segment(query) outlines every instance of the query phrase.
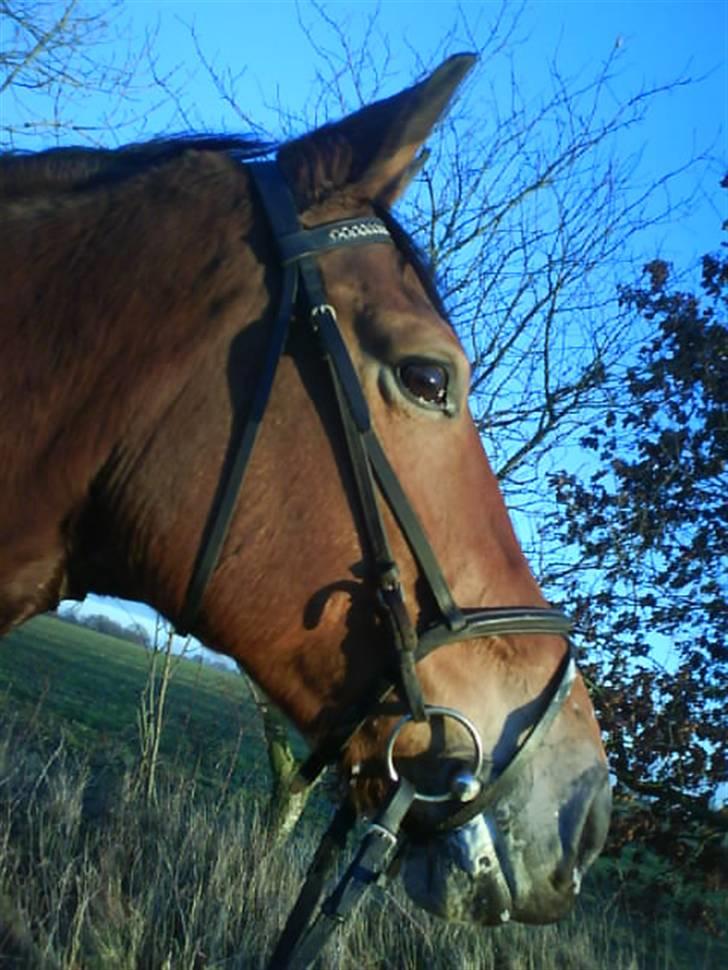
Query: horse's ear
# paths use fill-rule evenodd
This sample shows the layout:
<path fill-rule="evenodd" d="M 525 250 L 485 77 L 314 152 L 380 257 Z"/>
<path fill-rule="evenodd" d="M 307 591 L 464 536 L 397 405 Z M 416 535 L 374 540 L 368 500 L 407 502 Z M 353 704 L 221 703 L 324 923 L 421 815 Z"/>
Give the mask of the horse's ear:
<path fill-rule="evenodd" d="M 334 124 L 327 125 L 300 139 L 283 146 L 279 154 L 279 162 L 296 194 L 299 207 L 303 210 L 344 189 L 357 196 L 388 205 L 401 193 L 423 162 L 416 154 L 446 109 L 456 89 L 476 60 L 473 54 L 459 54 L 451 57 L 422 82 L 392 97 L 370 105 Z"/>

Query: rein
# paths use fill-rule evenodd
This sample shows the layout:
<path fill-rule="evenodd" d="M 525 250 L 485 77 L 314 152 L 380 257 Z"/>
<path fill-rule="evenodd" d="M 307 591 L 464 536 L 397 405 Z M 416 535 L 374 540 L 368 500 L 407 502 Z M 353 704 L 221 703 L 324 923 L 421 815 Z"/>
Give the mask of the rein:
<path fill-rule="evenodd" d="M 493 804 L 535 753 L 567 698 L 576 673 L 570 621 L 559 609 L 534 607 L 464 608 L 457 605 L 426 534 L 372 428 L 367 401 L 337 323 L 336 311 L 328 302 L 316 256 L 332 248 L 394 243 L 385 222 L 375 217 L 342 220 L 307 230 L 301 228 L 291 192 L 275 162 L 256 162 L 246 165 L 271 227 L 283 272 L 281 292 L 248 418 L 234 449 L 234 459 L 225 467 L 206 523 L 177 630 L 188 631 L 199 610 L 206 587 L 218 562 L 294 316 L 298 325 L 307 325 L 325 360 L 335 394 L 360 511 L 370 580 L 374 583 L 394 662 L 303 763 L 293 784 L 298 790 L 314 781 L 326 765 L 337 760 L 357 730 L 394 688 L 400 692 L 407 712 L 391 733 L 386 754 L 393 789 L 369 828 L 350 867 L 312 925 L 307 927 L 323 890 L 325 874 L 356 820 L 348 800 L 339 810 L 314 857 L 310 872 L 270 963 L 270 970 L 303 970 L 311 964 L 335 927 L 353 910 L 366 890 L 381 878 L 401 844 L 400 825 L 415 799 L 449 802 L 453 809 L 428 835 L 462 826 Z M 484 784 L 478 776 L 483 758 L 477 729 L 458 711 L 426 705 L 415 664 L 443 644 L 475 638 L 522 633 L 556 634 L 564 637 L 568 649 L 547 690 L 548 702 L 538 721 L 503 769 Z M 449 791 L 435 796 L 420 793 L 394 769 L 393 750 L 396 738 L 408 721 L 424 722 L 431 716 L 450 717 L 468 729 L 477 753 L 471 770 L 458 772 Z M 421 631 L 415 628 L 406 606 L 398 569 L 385 528 L 377 493 L 387 502 L 438 608 L 439 619 Z"/>

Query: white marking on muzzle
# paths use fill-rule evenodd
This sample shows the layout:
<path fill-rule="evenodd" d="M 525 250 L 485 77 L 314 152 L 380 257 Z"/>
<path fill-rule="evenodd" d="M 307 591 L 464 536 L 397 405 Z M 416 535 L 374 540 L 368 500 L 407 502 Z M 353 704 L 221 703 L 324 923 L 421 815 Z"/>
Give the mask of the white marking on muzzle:
<path fill-rule="evenodd" d="M 449 841 L 455 860 L 459 867 L 472 876 L 477 876 L 486 872 L 494 872 L 500 869 L 493 839 L 487 820 L 483 814 L 479 814 L 467 823 L 452 832 Z"/>

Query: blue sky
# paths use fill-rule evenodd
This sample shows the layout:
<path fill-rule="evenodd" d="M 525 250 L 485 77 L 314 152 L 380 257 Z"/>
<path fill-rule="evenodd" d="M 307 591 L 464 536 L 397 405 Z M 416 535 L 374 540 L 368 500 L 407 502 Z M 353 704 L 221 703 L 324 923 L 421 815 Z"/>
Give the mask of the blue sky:
<path fill-rule="evenodd" d="M 614 96 L 627 97 L 642 85 L 659 84 L 679 78 L 702 79 L 656 104 L 642 131 L 635 134 L 635 143 L 645 147 L 644 177 L 682 165 L 691 154 L 714 146 L 715 157 L 728 165 L 728 1 L 672 2 L 593 2 L 538 0 L 525 6 L 515 32 L 513 54 L 518 83 L 526 95 L 537 99 L 553 59 L 565 76 L 584 76 L 618 44 L 623 57 Z M 302 42 L 299 16 L 317 38 L 322 24 L 306 6 L 283 1 L 271 3 L 163 3 L 140 6 L 159 6 L 164 23 L 194 20 L 202 44 L 215 51 L 219 63 L 246 66 L 246 90 L 265 93 L 276 87 L 281 104 L 297 107 L 318 69 L 309 46 Z M 459 22 L 457 2 L 382 1 L 381 5 L 369 2 L 327 4 L 331 18 L 349 24 L 352 37 L 377 8 L 380 36 L 388 41 L 393 53 L 392 91 L 410 82 L 417 72 L 409 47 L 426 60 L 435 52 L 450 29 L 456 31 L 448 50 L 469 49 L 469 40 Z M 680 228 L 685 251 L 693 255 L 716 243 L 716 179 L 708 175 L 701 194 L 702 201 Z M 497 14 L 500 3 L 465 3 L 461 6 L 476 34 L 485 33 Z M 506 58 L 495 61 L 492 79 L 485 64 L 483 75 L 507 91 Z M 268 115 L 256 106 L 252 92 L 250 114 Z M 702 179 L 706 173 L 697 171 L 690 178 Z"/>
<path fill-rule="evenodd" d="M 536 99 L 548 82 L 549 65 L 555 60 L 564 76 L 586 76 L 619 45 L 621 58 L 614 97 L 628 97 L 644 85 L 657 85 L 680 79 L 694 78 L 696 82 L 657 101 L 628 150 L 644 149 L 642 175 L 646 179 L 683 164 L 691 155 L 712 148 L 716 161 L 728 164 L 728 2 L 722 0 L 667 2 L 564 2 L 560 0 L 537 0 L 524 6 L 508 56 L 494 58 L 492 76 L 484 64 L 483 78 L 508 95 L 510 56 L 524 95 Z M 332 37 L 309 7 L 282 0 L 270 3 L 209 2 L 205 3 L 153 2 L 132 4 L 138 24 L 159 17 L 161 49 L 171 65 L 189 45 L 187 25 L 194 23 L 201 45 L 216 64 L 245 70 L 239 89 L 250 100 L 243 107 L 276 135 L 277 119 L 263 104 L 274 95 L 286 108 L 302 110 L 319 65 L 303 35 L 298 16 L 329 51 L 333 48 Z M 382 0 L 375 43 L 389 42 L 392 53 L 392 75 L 387 94 L 407 85 L 418 73 L 411 47 L 427 62 L 450 29 L 456 32 L 448 48 L 452 52 L 472 46 L 460 23 L 457 3 Z M 696 254 L 716 244 L 718 220 L 718 183 L 704 170 L 692 172 L 690 179 L 707 178 L 693 213 L 676 230 L 682 238 L 680 249 Z M 364 1 L 326 4 L 329 16 L 344 27 L 354 43 L 377 4 Z M 466 3 L 462 6 L 478 37 L 485 35 L 501 4 Z M 220 114 L 220 105 L 198 76 L 200 117 L 214 127 Z"/>
<path fill-rule="evenodd" d="M 163 98 L 155 85 L 135 91 L 134 122 L 116 136 L 126 141 L 188 128 L 241 131 L 248 126 L 222 101 L 202 64 L 190 31 L 193 27 L 198 48 L 221 75 L 228 70 L 238 76 L 236 91 L 240 107 L 274 137 L 281 134 L 277 104 L 297 116 L 312 114 L 316 76 L 328 56 L 339 57 L 336 32 L 355 50 L 370 18 L 376 13 L 376 26 L 368 42 L 373 61 L 380 60 L 387 46 L 391 55 L 381 94 L 392 94 L 420 75 L 420 62 L 431 63 L 437 56 L 473 47 L 463 18 L 477 39 L 485 37 L 501 6 L 497 3 L 483 2 L 458 5 L 448 0 L 328 2 L 320 13 L 308 3 L 278 2 L 126 0 L 112 26 L 111 39 L 96 54 L 121 60 L 150 37 L 157 71 L 180 96 L 176 105 Z M 536 101 L 548 86 L 552 63 L 568 78 L 586 78 L 618 48 L 618 72 L 611 84 L 615 100 L 628 98 L 642 88 L 689 78 L 693 81 L 658 99 L 642 124 L 623 139 L 624 152 L 642 154 L 634 179 L 645 184 L 703 152 L 712 157 L 692 167 L 674 186 L 675 193 L 696 193 L 690 211 L 641 242 L 650 256 L 659 251 L 684 264 L 693 264 L 704 251 L 718 247 L 720 221 L 728 216 L 717 183 L 728 160 L 728 0 L 609 2 L 531 0 L 524 5 L 507 48 L 482 66 L 482 73 L 465 95 L 477 110 L 479 94 L 490 84 L 506 102 L 512 70 L 525 97 Z M 113 144 L 114 136 L 102 126 L 129 117 L 112 99 L 86 96 L 75 106 L 76 120 L 95 129 L 91 139 Z M 48 112 L 42 97 L 20 102 L 6 95 L 0 101 L 0 122 L 23 121 L 25 111 Z M 506 18 L 516 15 L 520 5 L 506 4 Z M 96 11 L 102 6 L 91 2 L 85 6 Z M 38 141 L 24 143 L 31 147 L 43 147 Z M 81 140 L 64 135 L 63 142 Z"/>
<path fill-rule="evenodd" d="M 694 258 L 717 243 L 719 222 L 727 215 L 716 185 L 728 157 L 728 0 L 640 0 L 636 2 L 533 0 L 524 4 L 507 51 L 485 64 L 478 84 L 491 84 L 507 98 L 511 66 L 526 97 L 536 99 L 548 85 L 549 66 L 554 61 L 566 77 L 585 77 L 619 47 L 619 72 L 613 84 L 615 98 L 627 98 L 641 87 L 692 77 L 693 83 L 657 100 L 642 126 L 633 132 L 625 151 L 643 151 L 639 176 L 646 180 L 684 163 L 687 159 L 712 147 L 713 165 L 696 166 L 686 177 L 685 187 L 699 191 L 691 212 L 659 240 L 669 256 Z M 113 25 L 108 47 L 118 60 L 141 47 L 150 33 L 158 72 L 181 92 L 185 115 L 169 105 L 154 111 L 161 98 L 154 86 L 136 93 L 135 123 L 122 130 L 123 141 L 188 127 L 239 131 L 246 126 L 221 100 L 200 62 L 191 35 L 192 26 L 203 55 L 221 72 L 228 70 L 240 76 L 236 89 L 241 108 L 274 136 L 281 134 L 272 100 L 294 113 L 310 113 L 312 88 L 325 51 L 338 55 L 333 33 L 310 3 L 291 0 L 207 0 L 193 3 L 176 0 L 125 0 Z M 429 63 L 445 47 L 443 54 L 473 47 L 462 20 L 466 18 L 476 40 L 484 38 L 502 6 L 495 2 L 383 0 L 379 3 L 343 0 L 324 4 L 323 11 L 355 49 L 368 21 L 376 12 L 376 26 L 368 44 L 375 61 L 387 45 L 392 55 L 382 91 L 392 94 L 420 74 L 417 58 Z M 85 97 L 75 112 L 82 123 L 97 127 L 102 119 L 114 122 L 116 107 L 106 98 Z M 0 104 L 3 120 L 18 113 L 16 104 L 6 96 Z M 322 52 L 316 53 L 303 33 L 306 26 Z M 507 3 L 506 18 L 515 17 L 521 4 Z M 93 1 L 86 7 L 95 11 L 106 6 Z"/>

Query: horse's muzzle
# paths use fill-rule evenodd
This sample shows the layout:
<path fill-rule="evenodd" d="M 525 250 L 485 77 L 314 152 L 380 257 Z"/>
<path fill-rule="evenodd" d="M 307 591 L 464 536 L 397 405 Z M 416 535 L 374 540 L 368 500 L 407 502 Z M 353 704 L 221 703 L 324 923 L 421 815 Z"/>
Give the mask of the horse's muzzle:
<path fill-rule="evenodd" d="M 549 780 L 531 779 L 529 799 L 521 786 L 464 825 L 428 843 L 411 845 L 401 873 L 407 892 L 415 903 L 449 921 L 496 925 L 512 920 L 540 924 L 558 920 L 570 909 L 580 889 L 582 877 L 601 850 L 606 838 L 611 807 L 611 795 L 606 767 L 599 763 L 581 773 L 570 786 L 567 794 L 557 799 Z"/>

